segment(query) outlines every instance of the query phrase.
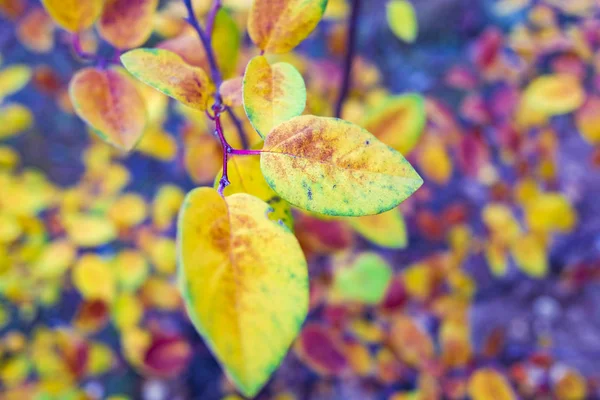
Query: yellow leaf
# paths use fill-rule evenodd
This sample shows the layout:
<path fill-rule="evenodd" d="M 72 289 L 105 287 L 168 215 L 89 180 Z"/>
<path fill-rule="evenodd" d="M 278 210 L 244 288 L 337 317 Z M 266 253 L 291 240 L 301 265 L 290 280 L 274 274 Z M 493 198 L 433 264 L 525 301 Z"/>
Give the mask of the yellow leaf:
<path fill-rule="evenodd" d="M 283 358 L 306 317 L 308 302 L 308 288 L 307 265 L 297 240 L 287 228 L 267 218 L 268 204 L 248 194 L 235 194 L 223 200 L 213 188 L 199 188 L 189 193 L 183 205 L 179 220 L 178 235 L 180 264 L 179 279 L 187 310 L 195 326 L 243 394 L 249 397 L 254 396 L 266 382 Z"/>
<path fill-rule="evenodd" d="M 419 94 L 406 94 L 404 95 L 391 97 L 383 101 L 381 105 L 367 115 L 361 125 L 380 140 L 405 155 L 409 154 L 417 144 L 425 126 L 426 121 L 425 104 L 424 99 Z"/>
<path fill-rule="evenodd" d="M 36 275 L 43 278 L 57 278 L 62 276 L 72 264 L 74 262 L 76 255 L 76 249 L 73 244 L 66 240 L 58 240 L 46 246 L 34 265 L 34 270 Z"/>
<path fill-rule="evenodd" d="M 71 80 L 69 87 L 69 93 L 76 113 L 87 123 L 91 126 L 93 130 L 100 138 L 117 147 L 126 151 L 133 149 L 140 139 L 144 132 L 147 120 L 147 114 L 144 101 L 131 78 L 120 69 L 115 68 L 104 70 L 93 68 L 85 68 L 76 73 Z"/>
<path fill-rule="evenodd" d="M 410 366 L 415 367 L 421 366 L 434 356 L 434 346 L 431 336 L 421 326 L 416 323 L 409 317 L 401 315 L 395 318 L 392 324 L 390 335 L 391 346 L 394 351 L 401 360 Z"/>
<path fill-rule="evenodd" d="M 264 138 L 272 129 L 281 123 L 302 114 L 306 105 L 306 90 L 303 78 L 300 74 L 292 65 L 282 62 L 270 65 L 264 56 L 256 56 L 248 64 L 243 81 L 243 102 L 245 111 L 250 121 L 260 136 Z"/>
<path fill-rule="evenodd" d="M 270 219 L 283 222 L 291 230 L 293 230 L 293 218 L 290 205 L 272 190 L 265 180 L 260 168 L 260 161 L 259 157 L 253 156 L 235 156 L 230 159 L 228 175 L 231 184 L 225 188 L 224 193 L 227 196 L 237 193 L 246 193 L 255 196 L 269 204 L 273 210 L 269 215 Z M 218 187 L 222 172 L 221 170 L 215 180 L 215 187 Z"/>
<path fill-rule="evenodd" d="M 126 69 L 139 80 L 188 106 L 202 111 L 206 110 L 208 101 L 214 89 L 203 69 L 189 65 L 178 55 L 167 50 L 139 48 L 128 52 L 121 56 L 121 60 Z"/>
<path fill-rule="evenodd" d="M 568 74 L 553 74 L 540 76 L 530 83 L 524 92 L 524 97 L 525 101 L 530 108 L 540 113 L 551 116 L 569 113 L 577 109 L 584 103 L 585 97 L 585 92 L 580 81 L 576 76 Z"/>
<path fill-rule="evenodd" d="M 109 303 L 111 302 L 115 292 L 115 278 L 111 267 L 109 263 L 98 256 L 94 254 L 87 254 L 82 256 L 72 270 L 72 279 L 75 286 L 84 298 L 91 300 L 95 299 L 102 300 Z"/>
<path fill-rule="evenodd" d="M 485 250 L 485 256 L 490 268 L 490 269 L 494 276 L 499 277 L 505 276 L 507 271 L 508 266 L 507 255 L 507 251 L 505 247 L 491 242 L 486 245 Z"/>
<path fill-rule="evenodd" d="M 392 0 L 387 3 L 386 13 L 388 24 L 393 33 L 400 39 L 409 43 L 413 43 L 416 39 L 418 31 L 418 24 L 415 11 L 411 3 L 406 0 Z"/>
<path fill-rule="evenodd" d="M 152 216 L 154 225 L 160 230 L 167 229 L 171 224 L 174 218 L 177 214 L 184 199 L 184 193 L 181 188 L 174 185 L 165 185 L 160 187 L 153 201 L 152 208 Z"/>
<path fill-rule="evenodd" d="M 329 215 L 346 216 L 360 216 L 382 213 L 395 207 L 418 189 L 422 183 L 422 179 L 402 155 L 379 141 L 367 131 L 354 124 L 339 119 L 310 116 L 300 116 L 279 125 L 273 129 L 266 139 L 261 158 L 261 169 L 267 182 L 282 198 L 299 207 L 311 211 Z"/>
<path fill-rule="evenodd" d="M 3 169 L 11 170 L 15 168 L 19 164 L 20 160 L 19 154 L 12 148 L 8 146 L 0 146 L 0 170 Z"/>
<path fill-rule="evenodd" d="M 489 368 L 481 368 L 471 375 L 468 385 L 468 390 L 469 394 L 473 400 L 488 400 L 492 399 L 497 400 L 510 400 L 517 399 L 510 385 L 504 376 L 497 372 Z"/>
<path fill-rule="evenodd" d="M 315 28 L 324 14 L 327 4 L 327 0 L 255 0 L 250 11 L 248 23 L 248 32 L 253 42 L 263 51 L 273 53 L 285 53 L 290 51 L 306 38 Z"/>
<path fill-rule="evenodd" d="M 19 91 L 30 81 L 32 74 L 31 68 L 25 65 L 12 65 L 0 71 L 0 101 L 5 97 L 15 93 Z"/>
<path fill-rule="evenodd" d="M 427 264 L 418 263 L 412 265 L 405 269 L 402 273 L 405 288 L 408 294 L 412 297 L 422 301 L 426 300 L 430 296 L 433 286 L 433 278 L 431 270 Z"/>
<path fill-rule="evenodd" d="M 69 237 L 73 243 L 81 247 L 97 247 L 108 243 L 117 238 L 117 231 L 112 221 L 103 216 L 97 215 L 79 213 L 81 214 L 69 214 L 65 216 L 64 221 L 65 228 Z"/>
<path fill-rule="evenodd" d="M 126 330 L 135 327 L 140 321 L 144 313 L 144 309 L 142 304 L 134 294 L 130 293 L 121 293 L 116 298 L 112 306 L 111 314 L 115 325 L 119 330 Z"/>
<path fill-rule="evenodd" d="M 170 275 L 176 271 L 176 248 L 175 243 L 173 240 L 165 238 L 157 238 L 150 249 L 150 258 L 157 271 L 163 274 Z"/>
<path fill-rule="evenodd" d="M 108 42 L 118 49 L 126 49 L 138 47 L 144 43 L 149 37 L 152 31 L 152 22 L 159 0 L 139 0 L 135 1 L 127 0 L 106 0 L 103 11 L 98 23 L 98 30 L 101 36 Z"/>
<path fill-rule="evenodd" d="M 127 291 L 134 291 L 139 288 L 147 277 L 149 272 L 149 266 L 147 261 L 143 255 L 137 251 L 133 250 L 122 250 L 117 256 L 114 261 L 114 265 L 117 279 L 120 285 Z"/>
<path fill-rule="evenodd" d="M 548 268 L 547 252 L 542 241 L 536 236 L 532 234 L 527 234 L 514 241 L 511 248 L 512 255 L 517 265 L 524 272 L 533 277 L 543 277 L 547 274 Z"/>
<path fill-rule="evenodd" d="M 7 388 L 12 388 L 21 385 L 27 378 L 31 370 L 31 364 L 28 358 L 24 355 L 16 355 L 2 361 L 2 365 L 0 367 L 0 382 L 2 382 L 3 386 Z"/>
<path fill-rule="evenodd" d="M 110 370 L 114 362 L 114 356 L 110 347 L 100 343 L 91 343 L 88 352 L 86 366 L 86 371 L 88 376 L 95 376 L 103 374 Z"/>
<path fill-rule="evenodd" d="M 587 398 L 587 385 L 585 377 L 575 369 L 567 367 L 563 368 L 556 366 L 556 381 L 554 384 L 553 390 L 558 400 L 562 400 L 583 399 Z M 554 375 L 554 368 L 550 375 Z"/>
<path fill-rule="evenodd" d="M 136 150 L 142 153 L 161 161 L 165 161 L 166 162 L 171 161 L 177 156 L 177 142 L 175 138 L 163 130 L 150 127 L 150 128 L 145 131 L 141 140 L 137 146 Z"/>
<path fill-rule="evenodd" d="M 398 249 L 405 248 L 407 244 L 407 233 L 404 219 L 399 209 L 397 208 L 380 214 L 368 216 L 349 218 L 347 220 L 350 225 L 355 230 L 361 235 L 373 243 L 381 247 Z"/>
<path fill-rule="evenodd" d="M 104 0 L 42 0 L 42 3 L 54 21 L 63 28 L 69 31 L 74 32 L 82 31 L 90 27 L 100 15 L 104 4 Z"/>
<path fill-rule="evenodd" d="M 543 193 L 527 203 L 525 207 L 525 215 L 527 223 L 532 231 L 543 233 L 549 233 L 555 231 L 563 233 L 569 233 L 575 228 L 577 221 L 577 214 L 573 207 L 565 196 L 560 193 Z"/>
<path fill-rule="evenodd" d="M 118 227 L 131 228 L 141 223 L 147 218 L 147 207 L 145 201 L 142 196 L 132 193 L 128 193 L 116 200 L 111 206 L 108 213 L 110 218 L 114 223 Z"/>
<path fill-rule="evenodd" d="M 577 128 L 584 139 L 589 143 L 594 145 L 600 143 L 600 97 L 596 96 L 590 96 L 586 102 L 575 114 L 575 120 Z"/>
<path fill-rule="evenodd" d="M 30 110 L 26 107 L 22 105 L 14 103 L 7 104 L 0 107 L 0 140 L 16 135 L 28 129 L 33 123 L 34 117 Z"/>
<path fill-rule="evenodd" d="M 439 139 L 431 138 L 423 143 L 418 156 L 418 160 L 419 166 L 425 177 L 441 185 L 446 184 L 452 176 L 453 166 L 450 156 L 444 144 Z"/>

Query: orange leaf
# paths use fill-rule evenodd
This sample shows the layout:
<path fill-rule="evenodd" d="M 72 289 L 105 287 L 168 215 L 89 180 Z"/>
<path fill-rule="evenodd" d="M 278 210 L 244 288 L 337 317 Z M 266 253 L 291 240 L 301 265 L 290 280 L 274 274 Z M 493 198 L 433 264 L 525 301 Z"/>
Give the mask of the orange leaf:
<path fill-rule="evenodd" d="M 158 5 L 158 0 L 107 0 L 101 17 L 98 24 L 98 29 L 101 36 L 108 42 L 117 48 L 124 49 L 137 47 L 143 44 L 148 38 L 152 31 L 154 14 Z"/>

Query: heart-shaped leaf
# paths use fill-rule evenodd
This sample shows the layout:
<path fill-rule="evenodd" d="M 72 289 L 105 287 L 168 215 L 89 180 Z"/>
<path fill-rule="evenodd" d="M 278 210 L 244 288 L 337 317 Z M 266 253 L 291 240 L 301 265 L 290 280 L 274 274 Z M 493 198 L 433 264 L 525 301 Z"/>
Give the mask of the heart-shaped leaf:
<path fill-rule="evenodd" d="M 208 100 L 214 89 L 203 69 L 189 65 L 178 55 L 168 50 L 141 48 L 127 52 L 120 57 L 126 69 L 139 80 L 188 106 L 202 111 L 206 110 Z"/>
<path fill-rule="evenodd" d="M 70 83 L 69 92 L 75 110 L 80 117 L 92 127 L 94 131 L 104 140 L 113 145 L 127 151 L 131 150 L 139 141 L 144 131 L 147 119 L 145 104 L 135 85 L 134 81 L 121 70 L 117 69 L 111 69 L 103 70 L 95 68 L 85 68 L 74 75 Z"/>
<path fill-rule="evenodd" d="M 248 32 L 253 42 L 263 51 L 273 53 L 283 53 L 291 51 L 313 31 L 322 17 L 327 5 L 327 0 L 254 0 L 248 22 Z"/>
<path fill-rule="evenodd" d="M 291 65 L 287 63 L 277 63 L 271 66 L 264 56 L 256 56 L 248 63 L 243 82 L 243 102 L 246 113 L 250 121 L 260 136 L 264 138 L 272 128 L 302 113 L 306 105 L 306 88 L 301 74 Z"/>
<path fill-rule="evenodd" d="M 98 24 L 98 29 L 101 36 L 108 42 L 117 48 L 122 49 L 127 49 L 137 47 L 141 45 L 147 40 L 151 33 L 153 28 L 153 20 L 156 9 L 158 5 L 159 0 L 108 0 L 106 3 Z"/>
<path fill-rule="evenodd" d="M 337 119 L 311 116 L 300 116 L 279 125 L 273 129 L 266 139 L 261 158 L 261 169 L 268 183 L 281 197 L 294 205 L 307 210 L 329 215 L 346 216 L 357 216 L 377 214 L 391 209 L 406 199 L 420 187 L 423 181 L 410 164 L 401 154 L 377 140 L 373 135 L 360 127 L 349 122 Z"/>
<path fill-rule="evenodd" d="M 283 358 L 305 319 L 308 306 L 308 281 L 306 260 L 294 235 L 284 226 L 268 218 L 269 205 L 257 198 L 247 194 L 235 194 L 224 199 L 213 188 L 198 188 L 187 194 L 179 218 L 178 234 L 179 252 L 179 280 L 188 313 L 196 327 L 241 392 L 248 397 L 254 396 L 266 382 Z"/>

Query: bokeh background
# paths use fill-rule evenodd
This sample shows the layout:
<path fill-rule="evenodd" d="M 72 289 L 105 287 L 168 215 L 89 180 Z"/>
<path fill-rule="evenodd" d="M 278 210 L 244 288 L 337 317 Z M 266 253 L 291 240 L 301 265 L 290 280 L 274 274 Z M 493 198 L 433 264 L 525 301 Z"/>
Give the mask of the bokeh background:
<path fill-rule="evenodd" d="M 600 108 L 600 4 L 594 0 L 414 0 L 420 32 L 415 43 L 408 44 L 394 36 L 386 21 L 386 0 L 362 0 L 353 84 L 343 117 L 357 122 L 385 96 L 417 92 L 426 98 L 427 124 L 417 146 L 407 156 L 425 180 L 424 186 L 401 206 L 407 242 L 395 250 L 361 234 L 346 220 L 326 220 L 296 212 L 296 232 L 310 261 L 311 309 L 303 331 L 259 399 L 361 400 L 380 399 L 600 399 Z M 200 184 L 211 185 L 219 166 L 220 152 L 207 120 L 163 99 L 155 99 L 154 123 L 137 150 L 124 155 L 98 140 L 74 113 L 66 90 L 72 74 L 88 64 L 72 51 L 72 36 L 56 27 L 36 0 L 0 0 L 0 292 L 0 399 L 237 399 L 234 389 L 186 317 L 175 283 L 175 217 L 184 193 Z M 330 116 L 341 78 L 348 4 L 331 0 L 327 16 L 310 38 L 285 60 L 297 66 L 307 80 L 309 112 Z M 176 1 L 162 1 L 150 45 L 163 42 L 182 15 Z M 91 31 L 81 35 L 85 48 L 110 57 L 114 52 Z M 247 0 L 224 3 L 244 34 Z M 28 67 L 32 78 L 15 94 L 9 89 L 20 74 L 2 73 L 17 65 Z M 539 94 L 530 84 L 543 76 L 552 77 L 555 87 Z M 237 70 L 241 74 L 252 52 L 245 36 Z M 383 292 L 383 298 L 374 300 L 369 291 Z"/>

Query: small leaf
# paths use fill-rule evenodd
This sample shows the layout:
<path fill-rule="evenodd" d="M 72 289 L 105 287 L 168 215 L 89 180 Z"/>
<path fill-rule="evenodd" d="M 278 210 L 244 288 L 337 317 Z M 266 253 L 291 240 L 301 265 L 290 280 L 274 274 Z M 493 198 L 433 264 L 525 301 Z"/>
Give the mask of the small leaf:
<path fill-rule="evenodd" d="M 54 21 L 60 26 L 66 30 L 72 32 L 80 32 L 92 26 L 102 11 L 104 4 L 104 0 L 42 0 L 42 3 Z"/>
<path fill-rule="evenodd" d="M 223 200 L 213 188 L 198 188 L 188 194 L 180 213 L 178 231 L 179 253 L 179 280 L 187 310 L 195 326 L 243 394 L 249 397 L 254 396 L 266 382 L 282 360 L 305 319 L 308 306 L 308 282 L 306 261 L 296 239 L 287 228 L 267 218 L 269 205 L 249 194 L 235 194 Z"/>
<path fill-rule="evenodd" d="M 76 112 L 84 121 L 90 125 L 98 136 L 110 144 L 127 151 L 133 149 L 140 139 L 144 131 L 146 123 L 146 110 L 144 101 L 137 90 L 134 83 L 122 70 L 114 69 L 101 70 L 94 68 L 85 68 L 74 75 L 70 83 L 69 92 Z"/>
<path fill-rule="evenodd" d="M 537 112 L 550 116 L 565 114 L 572 112 L 581 106 L 585 100 L 585 92 L 580 81 L 576 76 L 568 74 L 553 74 L 540 76 L 530 83 L 523 93 L 524 100 L 528 107 Z"/>
<path fill-rule="evenodd" d="M 128 52 L 121 56 L 121 60 L 126 69 L 139 80 L 186 105 L 201 111 L 206 110 L 209 98 L 213 91 L 213 87 L 203 69 L 189 65 L 178 55 L 167 50 L 139 48 Z"/>
<path fill-rule="evenodd" d="M 367 116 L 361 125 L 380 140 L 405 155 L 409 154 L 418 142 L 426 123 L 425 103 L 423 97 L 417 94 L 405 94 L 407 95 L 395 96 L 383 102 L 382 106 L 367 115 Z"/>
<path fill-rule="evenodd" d="M 584 139 L 589 143 L 595 145 L 600 143 L 600 97 L 596 96 L 590 96 L 586 102 L 575 114 L 575 120 L 577 128 Z"/>
<path fill-rule="evenodd" d="M 356 301 L 372 305 L 377 304 L 382 301 L 385 296 L 388 286 L 392 277 L 392 270 L 388 263 L 376 253 L 362 253 L 349 265 L 338 265 L 335 270 L 334 291 L 337 296 L 346 301 Z"/>
<path fill-rule="evenodd" d="M 243 77 L 237 77 L 224 81 L 221 85 L 219 89 L 219 93 L 221 96 L 224 104 L 228 106 L 233 107 L 241 106 L 243 103 L 243 96 L 242 91 L 243 81 Z"/>
<path fill-rule="evenodd" d="M 268 183 L 282 198 L 303 209 L 328 215 L 343 216 L 359 216 L 375 214 L 390 210 L 406 199 L 421 186 L 422 180 L 405 158 L 399 153 L 380 142 L 370 133 L 356 125 L 339 119 L 310 116 L 300 116 L 281 124 L 274 128 L 266 139 L 261 158 L 261 169 Z"/>
<path fill-rule="evenodd" d="M 532 234 L 525 234 L 517 239 L 511 246 L 512 255 L 518 267 L 527 274 L 535 278 L 540 278 L 546 276 L 548 271 L 548 266 L 547 253 L 543 243 L 539 238 Z"/>
<path fill-rule="evenodd" d="M 517 399 L 507 380 L 504 376 L 490 368 L 481 368 L 471 375 L 468 385 L 468 390 L 469 394 L 473 400 L 487 400 L 491 399 L 502 400 L 510 400 Z"/>
<path fill-rule="evenodd" d="M 80 247 L 95 247 L 104 245 L 114 240 L 117 236 L 117 231 L 112 221 L 102 216 L 90 214 L 82 214 L 69 214 L 64 217 L 64 226 L 71 241 Z"/>
<path fill-rule="evenodd" d="M 159 0 L 107 0 L 98 24 L 98 30 L 101 36 L 108 42 L 119 49 L 127 49 L 137 47 L 143 44 L 149 37 L 153 28 L 153 20 L 156 9 L 158 5 Z"/>
<path fill-rule="evenodd" d="M 413 43 L 416 39 L 418 31 L 418 24 L 415 11 L 411 3 L 406 0 L 392 0 L 388 2 L 386 10 L 387 20 L 389 26 L 393 33 L 400 39 L 409 43 Z"/>
<path fill-rule="evenodd" d="M 11 103 L 0 107 L 0 140 L 14 136 L 28 129 L 33 123 L 33 115 L 29 109 L 21 104 Z"/>
<path fill-rule="evenodd" d="M 299 115 L 304 111 L 306 104 L 306 89 L 303 78 L 293 66 L 287 63 L 277 63 L 270 66 L 265 56 L 256 56 L 248 63 L 243 82 L 243 102 L 245 111 L 251 123 L 259 134 L 263 138 L 277 125 Z"/>
<path fill-rule="evenodd" d="M 373 243 L 381 247 L 398 249 L 405 248 L 407 244 L 407 233 L 404 219 L 399 209 L 396 208 L 389 211 L 375 215 L 351 218 L 348 219 L 348 223 L 361 235 Z"/>
<path fill-rule="evenodd" d="M 285 53 L 290 51 L 306 38 L 315 28 L 322 17 L 327 5 L 327 0 L 280 0 L 275 2 L 271 0 L 254 0 L 248 22 L 248 32 L 253 42 L 263 51 L 273 53 Z"/>
<path fill-rule="evenodd" d="M 229 162 L 229 167 L 228 176 L 230 183 L 224 190 L 224 194 L 227 196 L 237 193 L 246 193 L 255 196 L 269 204 L 274 209 L 268 216 L 275 221 L 280 221 L 293 231 L 293 218 L 290 205 L 272 190 L 265 180 L 260 168 L 260 158 L 253 156 L 233 156 Z M 215 180 L 215 188 L 218 187 L 222 172 L 221 170 Z"/>
<path fill-rule="evenodd" d="M 402 361 L 410 366 L 415 367 L 421 366 L 433 358 L 435 350 L 433 340 L 427 331 L 409 317 L 404 315 L 400 315 L 393 320 L 389 337 L 392 348 L 397 355 Z"/>
<path fill-rule="evenodd" d="M 32 76 L 32 72 L 30 67 L 23 65 L 12 65 L 0 71 L 0 100 L 21 90 L 30 80 Z"/>

